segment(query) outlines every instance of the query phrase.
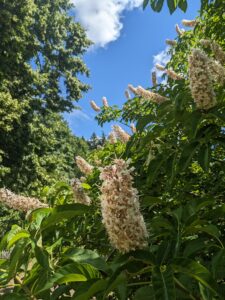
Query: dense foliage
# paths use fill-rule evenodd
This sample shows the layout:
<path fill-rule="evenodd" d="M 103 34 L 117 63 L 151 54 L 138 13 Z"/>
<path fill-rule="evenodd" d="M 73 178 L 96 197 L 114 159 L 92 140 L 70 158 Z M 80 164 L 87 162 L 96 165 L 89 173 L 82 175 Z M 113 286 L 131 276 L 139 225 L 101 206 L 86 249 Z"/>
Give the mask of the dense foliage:
<path fill-rule="evenodd" d="M 165 82 L 155 85 L 151 89 L 133 88 L 135 97 L 127 101 L 122 108 L 103 106 L 97 117 L 99 124 L 112 120 L 119 121 L 129 127 L 131 122 L 136 123 L 136 132 L 131 137 L 121 129 L 114 127 L 120 140 L 106 141 L 103 147 L 99 147 L 91 152 L 87 164 L 81 158 L 77 159 L 81 165 L 86 177 L 76 181 L 76 190 L 63 183 L 58 183 L 51 187 L 45 187 L 39 198 L 50 206 L 38 209 L 27 214 L 23 226 L 14 225 L 8 233 L 1 239 L 0 249 L 9 251 L 9 257 L 0 259 L 0 280 L 2 288 L 8 288 L 2 299 L 77 299 L 135 299 L 176 299 L 209 300 L 224 299 L 225 255 L 224 217 L 225 179 L 224 157 L 225 153 L 225 96 L 224 91 L 225 73 L 224 17 L 222 13 L 225 1 L 214 1 L 205 8 L 195 24 L 194 30 L 181 32 L 170 51 L 171 59 L 164 71 Z M 121 235 L 128 230 L 124 225 L 126 217 L 134 232 L 143 222 L 139 213 L 143 215 L 148 233 L 147 246 L 143 242 L 143 247 L 135 246 L 135 240 L 130 241 L 135 249 L 127 252 L 120 246 L 129 238 L 125 235 L 118 242 L 115 232 Z M 91 200 L 91 205 L 80 204 L 84 190 Z M 132 169 L 119 169 L 127 159 Z M 213 97 L 208 97 L 208 90 L 212 92 Z M 139 194 L 140 210 L 136 190 Z M 121 223 L 117 223 L 122 213 Z M 135 180 L 132 187 L 132 176 Z M 167 74 L 178 80 L 169 78 Z"/>
<path fill-rule="evenodd" d="M 88 86 L 77 79 L 80 74 L 88 75 L 88 70 L 82 60 L 82 55 L 90 44 L 86 37 L 84 30 L 70 15 L 71 4 L 67 0 L 47 1 L 38 0 L 14 1 L 0 0 L 0 39 L 1 43 L 0 60 L 0 186 L 6 186 L 16 191 L 25 192 L 35 191 L 42 186 L 50 183 L 55 180 L 63 180 L 71 175 L 71 167 L 78 148 L 80 153 L 84 153 L 85 143 L 73 136 L 61 116 L 56 114 L 74 109 L 74 102 L 80 99 L 83 92 L 88 91 Z"/>

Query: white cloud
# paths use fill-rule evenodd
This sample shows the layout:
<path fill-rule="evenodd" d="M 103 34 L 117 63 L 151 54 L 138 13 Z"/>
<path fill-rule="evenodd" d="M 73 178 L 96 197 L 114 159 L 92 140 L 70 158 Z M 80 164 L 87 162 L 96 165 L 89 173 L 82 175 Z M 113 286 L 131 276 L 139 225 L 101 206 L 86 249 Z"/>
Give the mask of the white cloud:
<path fill-rule="evenodd" d="M 83 25 L 87 32 L 89 39 L 93 41 L 97 47 L 102 47 L 106 46 L 110 42 L 115 41 L 120 35 L 121 30 L 123 27 L 121 20 L 122 13 L 126 10 L 130 10 L 137 7 L 141 6 L 144 0 L 72 0 L 75 6 L 76 16 L 79 22 Z"/>

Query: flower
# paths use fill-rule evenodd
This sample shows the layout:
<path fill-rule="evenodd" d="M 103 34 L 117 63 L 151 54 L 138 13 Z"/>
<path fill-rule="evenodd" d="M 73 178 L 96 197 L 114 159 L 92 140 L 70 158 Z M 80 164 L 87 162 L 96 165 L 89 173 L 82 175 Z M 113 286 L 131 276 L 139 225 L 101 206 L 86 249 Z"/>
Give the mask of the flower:
<path fill-rule="evenodd" d="M 135 87 L 131 84 L 130 85 L 129 83 L 128 88 L 133 94 L 137 95 L 137 91 Z"/>
<path fill-rule="evenodd" d="M 116 135 L 114 131 L 112 131 L 109 135 L 108 139 L 110 144 L 116 144 L 117 143 L 117 139 Z"/>
<path fill-rule="evenodd" d="M 11 208 L 22 211 L 27 212 L 27 211 L 45 207 L 48 207 L 48 205 L 41 202 L 40 201 L 39 199 L 35 198 L 27 197 L 15 194 L 9 190 L 4 188 L 1 188 L 0 191 L 0 202 Z"/>
<path fill-rule="evenodd" d="M 179 36 L 182 36 L 184 34 L 185 30 L 180 28 L 178 24 L 176 24 L 175 27 L 176 31 Z"/>
<path fill-rule="evenodd" d="M 166 44 L 167 44 L 171 46 L 176 46 L 177 45 L 177 41 L 176 40 L 166 39 Z"/>
<path fill-rule="evenodd" d="M 216 105 L 216 100 L 212 84 L 212 77 L 208 67 L 209 67 L 209 59 L 206 54 L 199 49 L 193 49 L 189 57 L 189 69 L 190 85 L 192 96 L 196 104 L 197 108 L 206 110 L 211 108 Z"/>
<path fill-rule="evenodd" d="M 213 80 L 217 83 L 223 85 L 225 81 L 225 68 L 217 61 L 211 58 L 209 58 L 208 68 Z"/>
<path fill-rule="evenodd" d="M 197 22 L 196 20 L 189 20 L 183 19 L 182 22 L 183 25 L 187 27 L 196 27 L 194 26 L 198 23 Z"/>
<path fill-rule="evenodd" d="M 145 89 L 143 87 L 139 86 L 137 88 L 138 95 L 144 98 L 145 99 L 151 100 L 152 102 L 160 104 L 160 103 L 164 102 L 169 99 L 165 97 L 158 94 Z"/>
<path fill-rule="evenodd" d="M 179 80 L 183 79 L 183 77 L 175 72 L 171 69 L 167 69 L 166 72 L 169 77 L 174 80 Z"/>
<path fill-rule="evenodd" d="M 98 106 L 97 105 L 93 100 L 89 102 L 91 103 L 90 104 L 94 111 L 99 112 L 101 111 L 101 108 Z"/>
<path fill-rule="evenodd" d="M 157 80 L 156 73 L 154 70 L 152 73 L 152 85 L 155 86 L 157 85 Z"/>
<path fill-rule="evenodd" d="M 77 165 L 81 172 L 82 172 L 87 175 L 91 174 L 93 170 L 93 166 L 92 166 L 81 157 L 80 156 L 76 156 L 75 158 L 76 162 Z"/>
<path fill-rule="evenodd" d="M 166 68 L 160 64 L 156 63 L 158 64 L 155 64 L 155 68 L 161 71 L 165 71 Z"/>
<path fill-rule="evenodd" d="M 216 60 L 218 60 L 222 65 L 225 64 L 225 53 L 219 44 L 217 44 L 214 40 L 211 44 L 212 52 L 213 50 Z"/>
<path fill-rule="evenodd" d="M 125 143 L 129 141 L 130 137 L 130 135 L 123 130 L 119 125 L 115 125 L 114 124 L 113 129 L 117 138 L 121 141 Z"/>
<path fill-rule="evenodd" d="M 136 133 L 137 131 L 137 130 L 134 124 L 132 124 L 134 123 L 130 124 L 130 127 L 133 133 Z"/>
<path fill-rule="evenodd" d="M 106 97 L 103 97 L 102 100 L 104 107 L 107 107 L 105 108 L 109 107 L 108 102 Z"/>
<path fill-rule="evenodd" d="M 147 239 L 148 235 L 145 223 L 142 215 L 140 211 L 138 192 L 133 186 L 133 178 L 131 174 L 132 169 L 129 168 L 129 163 L 121 159 L 116 159 L 112 165 L 106 167 L 101 171 L 100 178 L 103 182 L 101 188 L 101 208 L 103 220 L 103 224 L 105 225 L 111 244 L 118 250 L 123 253 L 138 249 L 144 249 L 147 245 Z"/>
<path fill-rule="evenodd" d="M 91 200 L 87 194 L 85 192 L 81 182 L 79 179 L 76 178 L 72 180 L 71 185 L 73 190 L 74 196 L 74 201 L 75 203 L 79 203 L 87 205 L 89 205 L 91 204 Z"/>
<path fill-rule="evenodd" d="M 131 98 L 129 91 L 130 90 L 125 90 L 125 96 L 127 100 L 130 100 Z"/>

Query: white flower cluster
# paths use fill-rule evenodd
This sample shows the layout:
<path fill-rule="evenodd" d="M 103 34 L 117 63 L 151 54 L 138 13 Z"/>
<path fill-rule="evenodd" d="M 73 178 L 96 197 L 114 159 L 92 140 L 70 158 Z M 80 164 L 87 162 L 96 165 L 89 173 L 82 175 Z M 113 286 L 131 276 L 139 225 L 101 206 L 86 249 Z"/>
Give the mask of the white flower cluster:
<path fill-rule="evenodd" d="M 132 84 L 128 84 L 128 89 L 135 95 L 139 94 L 137 92 L 137 88 L 135 88 Z"/>
<path fill-rule="evenodd" d="M 48 207 L 48 205 L 41 202 L 37 199 L 35 198 L 27 197 L 15 194 L 9 190 L 4 188 L 1 188 L 0 191 L 0 202 L 7 206 L 16 210 L 24 211 L 25 212 L 39 208 L 46 207 Z"/>
<path fill-rule="evenodd" d="M 114 131 L 112 131 L 109 135 L 108 139 L 110 144 L 116 144 L 117 143 L 117 139 L 116 135 Z"/>
<path fill-rule="evenodd" d="M 161 66 L 163 65 L 156 63 L 155 66 L 156 69 L 160 71 L 165 71 L 166 67 L 165 69 L 165 66 Z"/>
<path fill-rule="evenodd" d="M 169 99 L 165 97 L 158 94 L 145 89 L 143 87 L 139 86 L 137 88 L 137 92 L 139 96 L 143 97 L 145 99 L 151 100 L 152 102 L 157 103 L 159 104 L 164 102 L 168 100 Z"/>
<path fill-rule="evenodd" d="M 225 81 L 225 68 L 217 61 L 211 58 L 209 58 L 208 66 L 209 72 L 210 72 L 212 77 L 215 82 L 220 84 L 223 85 Z"/>
<path fill-rule="evenodd" d="M 166 44 L 170 46 L 176 46 L 177 45 L 177 41 L 176 40 L 166 39 Z"/>
<path fill-rule="evenodd" d="M 147 239 L 148 235 L 145 223 L 142 215 L 140 211 L 139 203 L 138 192 L 133 186 L 133 179 L 131 173 L 132 169 L 129 169 L 129 163 L 121 159 L 116 159 L 113 165 L 107 166 L 101 171 L 100 178 L 103 182 L 101 188 L 101 205 L 103 220 L 103 224 L 105 225 L 111 244 L 122 253 L 125 253 L 133 250 L 145 248 L 147 245 Z"/>
<path fill-rule="evenodd" d="M 185 30 L 180 28 L 178 24 L 176 24 L 175 27 L 176 31 L 179 36 L 182 36 L 184 34 Z"/>
<path fill-rule="evenodd" d="M 89 205 L 91 204 L 91 200 L 87 194 L 85 192 L 81 182 L 79 179 L 76 178 L 71 181 L 71 185 L 73 189 L 74 197 L 74 201 L 75 203 L 79 203 L 87 205 Z"/>
<path fill-rule="evenodd" d="M 157 85 L 157 78 L 156 73 L 154 70 L 151 75 L 152 75 L 152 83 L 153 87 Z"/>
<path fill-rule="evenodd" d="M 183 19 L 182 22 L 183 25 L 187 27 L 195 27 L 197 23 L 197 20 L 189 20 Z"/>
<path fill-rule="evenodd" d="M 209 65 L 209 59 L 205 53 L 199 49 L 193 49 L 189 57 L 189 71 L 190 85 L 192 96 L 196 104 L 197 108 L 207 110 L 215 106 L 216 104 L 216 100 L 215 95 L 213 89 L 212 81 L 212 77 L 208 67 Z"/>
<path fill-rule="evenodd" d="M 101 110 L 101 108 L 95 103 L 96 102 L 92 100 L 91 102 L 90 100 L 90 104 L 93 110 L 97 112 L 100 112 Z"/>
<path fill-rule="evenodd" d="M 93 166 L 92 166 L 81 157 L 80 156 L 76 156 L 75 161 L 76 159 L 76 163 L 81 172 L 85 174 L 86 175 L 87 175 L 91 174 L 93 170 Z"/>
<path fill-rule="evenodd" d="M 218 60 L 223 66 L 225 63 L 225 53 L 221 47 L 220 45 L 215 42 L 212 42 L 211 45 L 212 50 L 214 53 L 216 60 Z"/>
<path fill-rule="evenodd" d="M 127 100 L 130 100 L 131 98 L 129 91 L 130 90 L 125 90 L 125 96 Z"/>
<path fill-rule="evenodd" d="M 107 108 L 109 107 L 107 98 L 105 97 L 102 98 L 103 106 Z"/>
<path fill-rule="evenodd" d="M 130 124 L 130 126 L 132 133 L 136 133 L 137 131 L 137 130 L 134 124 L 132 124 L 134 123 Z"/>
<path fill-rule="evenodd" d="M 184 78 L 182 76 L 178 74 L 174 71 L 172 69 L 168 69 L 167 68 L 166 73 L 168 76 L 169 77 L 174 80 L 180 80 Z"/>
<path fill-rule="evenodd" d="M 129 141 L 130 137 L 130 135 L 126 132 L 118 125 L 114 125 L 113 128 L 114 131 L 116 136 L 121 142 L 125 143 Z"/>

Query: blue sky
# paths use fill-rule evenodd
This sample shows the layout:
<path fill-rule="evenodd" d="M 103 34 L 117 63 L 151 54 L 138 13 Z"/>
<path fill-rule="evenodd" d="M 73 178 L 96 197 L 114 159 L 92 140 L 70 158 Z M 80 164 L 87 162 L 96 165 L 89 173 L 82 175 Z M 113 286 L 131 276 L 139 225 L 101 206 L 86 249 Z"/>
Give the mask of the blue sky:
<path fill-rule="evenodd" d="M 198 10 L 200 6 L 200 1 L 193 0 L 189 1 L 189 7 L 185 14 L 180 11 L 176 11 L 171 17 L 166 6 L 159 14 L 154 12 L 148 7 L 144 12 L 141 8 L 135 7 L 140 4 L 141 0 L 131 0 L 133 5 L 120 7 L 118 11 L 116 5 L 102 8 L 100 4 L 105 1 L 111 5 L 110 1 L 115 2 L 118 0 L 104 0 L 96 1 L 99 7 L 93 7 L 95 1 L 91 0 L 78 0 L 78 7 L 76 13 L 79 19 L 87 29 L 87 33 L 96 41 L 96 46 L 85 54 L 84 60 L 91 72 L 90 78 L 82 78 L 85 82 L 91 85 L 92 89 L 79 101 L 79 105 L 82 109 L 81 111 L 77 110 L 69 114 L 65 114 L 65 118 L 68 122 L 70 127 L 75 135 L 89 138 L 93 132 L 100 136 L 103 130 L 107 135 L 111 129 L 111 124 L 107 124 L 102 128 L 98 126 L 97 122 L 94 118 L 96 114 L 90 107 L 89 101 L 94 100 L 98 105 L 102 105 L 101 97 L 106 96 L 111 105 L 117 104 L 121 107 L 125 101 L 124 91 L 129 83 L 145 87 L 149 87 L 151 83 L 151 70 L 153 67 L 154 56 L 158 55 L 159 61 L 166 47 L 165 41 L 167 38 L 172 39 L 176 37 L 175 24 L 178 23 L 182 28 L 181 19 L 194 19 L 198 14 Z M 96 20 L 96 13 L 101 14 L 102 18 Z M 79 1 L 82 2 L 82 7 L 79 7 Z M 92 11 L 95 13 L 92 20 Z M 129 0 L 123 0 L 129 4 Z M 99 25 L 95 28 L 95 24 Z M 107 10 L 110 15 L 107 15 Z"/>

